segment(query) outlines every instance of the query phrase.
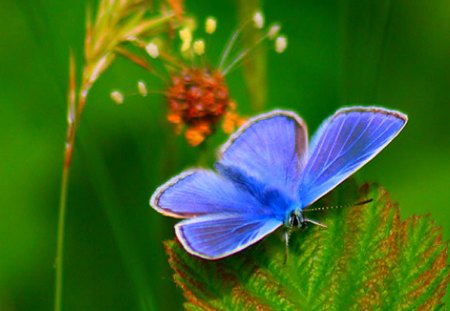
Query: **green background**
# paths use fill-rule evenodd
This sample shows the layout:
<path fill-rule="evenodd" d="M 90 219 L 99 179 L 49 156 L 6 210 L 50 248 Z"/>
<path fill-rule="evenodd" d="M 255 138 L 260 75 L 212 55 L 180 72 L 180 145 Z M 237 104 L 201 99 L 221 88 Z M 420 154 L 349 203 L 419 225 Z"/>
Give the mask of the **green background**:
<path fill-rule="evenodd" d="M 267 21 L 280 21 L 289 41 L 288 49 L 281 56 L 268 49 L 267 78 L 267 103 L 264 109 L 285 108 L 298 112 L 307 122 L 311 132 L 325 118 L 341 106 L 357 104 L 379 105 L 400 110 L 408 114 L 410 121 L 401 135 L 378 157 L 358 172 L 358 180 L 377 181 L 386 187 L 395 201 L 399 202 L 402 216 L 430 213 L 443 230 L 445 240 L 450 237 L 449 179 L 450 43 L 450 4 L 447 0 L 305 1 L 266 1 L 263 6 Z M 191 149 L 181 137 L 176 137 L 166 121 L 164 98 L 158 95 L 127 97 L 124 105 L 112 104 L 108 94 L 116 87 L 127 93 L 135 92 L 136 80 L 147 80 L 150 90 L 162 91 L 166 84 L 125 60 L 119 60 L 94 86 L 80 126 L 70 179 L 65 247 L 64 310 L 168 310 L 180 308 L 182 300 L 181 293 L 174 285 L 161 242 L 173 237 L 172 225 L 176 222 L 156 213 L 148 206 L 148 199 L 157 186 L 183 169 L 196 165 L 206 152 L 209 156 L 226 138 L 217 134 L 204 149 Z M 79 64 L 82 57 L 86 1 L 60 1 L 54 0 L 24 1 L 2 0 L 0 4 L 0 255 L 0 310 L 50 310 L 53 303 L 54 258 L 57 211 L 66 125 L 65 116 L 69 47 L 74 50 Z M 201 20 L 209 14 L 218 17 L 218 30 L 207 46 L 213 65 L 239 20 L 235 1 L 186 1 L 187 11 Z M 231 95 L 239 103 L 239 111 L 246 115 L 256 114 L 249 105 L 249 93 L 243 86 L 243 73 L 239 69 L 227 77 Z"/>

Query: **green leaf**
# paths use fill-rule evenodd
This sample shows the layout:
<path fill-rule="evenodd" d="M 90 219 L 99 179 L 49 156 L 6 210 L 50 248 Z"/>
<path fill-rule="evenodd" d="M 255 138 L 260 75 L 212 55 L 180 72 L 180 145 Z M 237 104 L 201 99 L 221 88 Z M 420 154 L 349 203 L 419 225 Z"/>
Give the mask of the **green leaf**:
<path fill-rule="evenodd" d="M 174 280 L 181 288 L 186 299 L 184 307 L 188 310 L 369 310 L 375 309 L 394 310 L 431 310 L 443 308 L 442 299 L 445 294 L 450 277 L 447 255 L 448 244 L 442 241 L 441 229 L 427 216 L 412 216 L 401 222 L 398 206 L 393 203 L 385 190 L 379 186 L 367 184 L 359 188 L 351 180 L 340 187 L 316 205 L 348 203 L 363 199 L 372 198 L 372 202 L 365 205 L 339 209 L 330 209 L 324 212 L 310 212 L 307 216 L 327 224 L 328 230 L 310 226 L 303 231 L 293 233 L 290 241 L 288 262 L 284 265 L 284 245 L 280 237 L 275 234 L 240 253 L 219 261 L 207 261 L 190 255 L 175 241 L 165 241 L 166 252 L 169 256 L 169 262 L 174 271 Z"/>

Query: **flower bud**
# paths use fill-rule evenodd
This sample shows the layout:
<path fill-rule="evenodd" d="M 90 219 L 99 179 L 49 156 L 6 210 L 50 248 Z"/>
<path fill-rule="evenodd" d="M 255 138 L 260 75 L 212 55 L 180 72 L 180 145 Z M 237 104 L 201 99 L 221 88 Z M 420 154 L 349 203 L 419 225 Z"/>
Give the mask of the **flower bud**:
<path fill-rule="evenodd" d="M 138 90 L 140 94 L 140 95 L 144 96 L 144 97 L 148 95 L 148 91 L 146 86 L 144 82 L 142 81 L 138 81 Z"/>
<path fill-rule="evenodd" d="M 203 55 L 205 51 L 205 44 L 204 40 L 196 40 L 193 45 L 193 49 L 195 54 L 199 55 Z"/>
<path fill-rule="evenodd" d="M 283 53 L 284 51 L 287 47 L 287 38 L 284 36 L 280 36 L 276 38 L 275 45 L 275 51 L 278 53 Z"/>
<path fill-rule="evenodd" d="M 148 44 L 147 44 L 145 48 L 147 52 L 152 58 L 156 59 L 159 55 L 159 51 L 158 47 L 155 43 L 151 42 Z"/>
<path fill-rule="evenodd" d="M 117 104 L 123 104 L 124 100 L 124 98 L 123 94 L 119 91 L 112 91 L 110 95 L 111 99 Z"/>
<path fill-rule="evenodd" d="M 261 29 L 263 28 L 264 24 L 264 18 L 261 12 L 259 11 L 258 11 L 254 14 L 253 19 L 253 21 L 256 28 Z"/>
<path fill-rule="evenodd" d="M 215 31 L 217 27 L 217 20 L 213 17 L 209 17 L 206 19 L 205 26 L 205 32 L 209 34 L 213 34 Z"/>

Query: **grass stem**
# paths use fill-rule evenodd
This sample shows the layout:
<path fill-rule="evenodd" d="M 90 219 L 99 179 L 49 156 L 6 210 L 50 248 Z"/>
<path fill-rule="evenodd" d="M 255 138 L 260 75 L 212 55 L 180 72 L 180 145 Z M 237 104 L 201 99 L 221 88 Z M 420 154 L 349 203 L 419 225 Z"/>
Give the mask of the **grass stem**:
<path fill-rule="evenodd" d="M 63 171 L 62 174 L 61 189 L 59 205 L 58 228 L 57 229 L 57 243 L 56 248 L 55 267 L 56 271 L 55 276 L 54 308 L 55 311 L 60 311 L 62 304 L 63 271 L 64 247 L 64 240 L 65 222 L 67 199 L 68 180 L 69 174 L 69 167 L 64 163 Z"/>
<path fill-rule="evenodd" d="M 61 188 L 58 213 L 57 238 L 55 262 L 55 281 L 54 304 L 54 311 L 60 311 L 62 308 L 63 272 L 64 254 L 64 249 L 65 223 L 67 204 L 67 195 L 69 178 L 69 174 L 75 139 L 77 127 L 77 123 L 81 115 L 82 109 L 77 116 L 75 110 L 77 97 L 76 92 L 76 87 L 75 62 L 73 54 L 70 55 L 69 70 L 69 81 L 67 113 L 67 120 L 68 124 L 64 152 L 64 159 L 61 182 Z M 79 104 L 82 104 L 85 97 L 80 97 Z"/>

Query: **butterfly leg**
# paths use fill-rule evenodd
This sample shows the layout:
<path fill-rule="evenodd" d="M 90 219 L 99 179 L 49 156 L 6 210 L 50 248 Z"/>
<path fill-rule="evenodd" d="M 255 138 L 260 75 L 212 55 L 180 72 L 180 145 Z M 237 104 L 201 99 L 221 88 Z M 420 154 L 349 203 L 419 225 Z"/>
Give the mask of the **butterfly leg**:
<path fill-rule="evenodd" d="M 286 264 L 287 263 L 289 250 L 289 240 L 290 234 L 289 230 L 285 230 L 283 236 L 283 238 L 285 242 L 285 247 L 284 264 Z"/>
<path fill-rule="evenodd" d="M 329 228 L 326 225 L 319 222 L 315 220 L 307 218 L 304 218 L 304 222 L 312 223 L 312 224 L 325 228 Z"/>

